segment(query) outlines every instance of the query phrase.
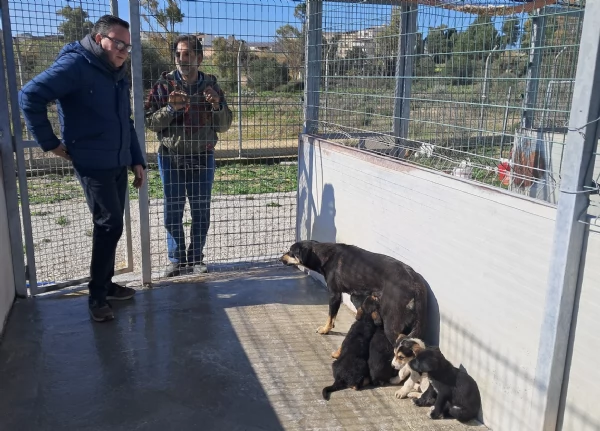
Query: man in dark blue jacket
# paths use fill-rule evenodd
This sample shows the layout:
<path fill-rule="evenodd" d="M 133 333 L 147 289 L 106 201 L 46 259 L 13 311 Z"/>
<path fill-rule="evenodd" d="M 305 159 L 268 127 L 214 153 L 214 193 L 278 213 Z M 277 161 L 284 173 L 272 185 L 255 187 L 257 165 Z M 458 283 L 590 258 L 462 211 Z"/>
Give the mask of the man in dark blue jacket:
<path fill-rule="evenodd" d="M 65 46 L 52 66 L 25 85 L 19 94 L 19 102 L 27 126 L 36 141 L 45 152 L 49 151 L 72 162 L 77 177 L 83 188 L 94 223 L 89 289 L 89 311 L 95 321 L 110 321 L 115 317 L 107 300 L 123 300 L 132 298 L 136 291 L 113 283 L 116 249 L 123 230 L 123 220 L 127 187 L 127 167 L 131 168 L 135 176 L 133 187 L 140 188 L 145 179 L 145 163 L 132 122 L 129 85 L 125 77 L 126 69 L 125 63 L 131 50 L 129 24 L 115 16 L 105 15 L 96 22 L 91 33 L 82 40 Z M 61 140 L 55 136 L 47 114 L 47 104 L 56 99 L 61 126 Z"/>

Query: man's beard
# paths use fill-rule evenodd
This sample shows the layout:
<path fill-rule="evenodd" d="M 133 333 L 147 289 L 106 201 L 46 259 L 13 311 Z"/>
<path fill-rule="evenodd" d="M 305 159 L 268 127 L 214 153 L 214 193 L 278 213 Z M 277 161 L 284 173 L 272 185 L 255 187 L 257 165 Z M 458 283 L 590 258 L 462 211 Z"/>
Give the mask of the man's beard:
<path fill-rule="evenodd" d="M 187 65 L 180 65 L 178 68 L 180 74 L 187 77 L 193 75 L 194 72 L 197 72 L 197 66 Z"/>

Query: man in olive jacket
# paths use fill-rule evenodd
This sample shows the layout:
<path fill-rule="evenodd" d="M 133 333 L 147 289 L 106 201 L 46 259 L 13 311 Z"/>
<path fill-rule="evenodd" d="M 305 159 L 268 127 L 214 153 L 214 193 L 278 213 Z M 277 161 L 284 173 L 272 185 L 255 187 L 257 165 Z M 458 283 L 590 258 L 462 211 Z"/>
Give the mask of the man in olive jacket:
<path fill-rule="evenodd" d="M 165 72 L 151 90 L 146 102 L 146 126 L 157 134 L 160 145 L 158 152 L 158 164 L 164 192 L 164 222 L 167 233 L 167 242 L 169 263 L 162 276 L 171 277 L 190 272 L 199 274 L 207 272 L 203 251 L 210 223 L 210 205 L 215 166 L 214 148 L 218 140 L 218 133 L 226 132 L 232 124 L 232 113 L 227 105 L 223 91 L 218 86 L 216 77 L 199 71 L 199 66 L 203 59 L 202 45 L 198 38 L 188 35 L 177 37 L 173 45 L 177 69 L 169 73 Z M 190 205 L 192 222 L 190 243 L 186 253 L 183 219 L 186 194 Z"/>

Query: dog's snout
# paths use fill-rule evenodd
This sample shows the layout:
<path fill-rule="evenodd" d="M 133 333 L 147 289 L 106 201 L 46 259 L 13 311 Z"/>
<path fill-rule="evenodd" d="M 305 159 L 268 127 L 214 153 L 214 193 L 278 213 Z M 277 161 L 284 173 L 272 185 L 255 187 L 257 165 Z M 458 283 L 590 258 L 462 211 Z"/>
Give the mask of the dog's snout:
<path fill-rule="evenodd" d="M 285 253 L 280 259 L 280 261 L 287 265 L 299 265 L 300 263 L 298 259 L 292 256 L 288 253 Z"/>

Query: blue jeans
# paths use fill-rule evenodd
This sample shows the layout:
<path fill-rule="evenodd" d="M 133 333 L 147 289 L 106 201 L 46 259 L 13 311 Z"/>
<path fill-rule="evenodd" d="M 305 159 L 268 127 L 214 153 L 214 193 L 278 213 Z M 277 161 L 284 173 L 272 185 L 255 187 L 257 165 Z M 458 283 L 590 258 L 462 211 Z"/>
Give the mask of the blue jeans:
<path fill-rule="evenodd" d="M 215 166 L 214 153 L 191 156 L 178 156 L 158 153 L 158 164 L 164 192 L 164 223 L 167 233 L 168 258 L 172 263 L 189 264 L 196 264 L 202 262 L 204 257 L 203 252 L 210 224 L 210 212 L 211 194 L 214 178 Z M 192 222 L 191 227 L 191 241 L 186 255 L 186 247 L 183 223 L 183 217 L 186 198 L 186 193 L 190 205 Z"/>

